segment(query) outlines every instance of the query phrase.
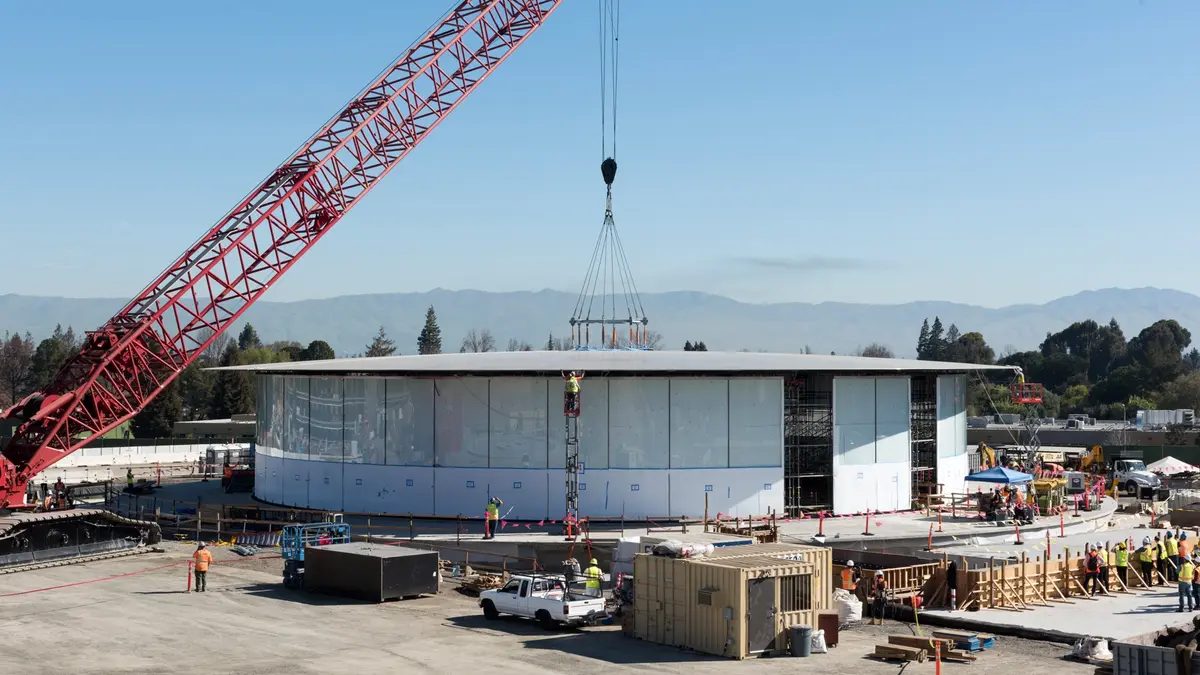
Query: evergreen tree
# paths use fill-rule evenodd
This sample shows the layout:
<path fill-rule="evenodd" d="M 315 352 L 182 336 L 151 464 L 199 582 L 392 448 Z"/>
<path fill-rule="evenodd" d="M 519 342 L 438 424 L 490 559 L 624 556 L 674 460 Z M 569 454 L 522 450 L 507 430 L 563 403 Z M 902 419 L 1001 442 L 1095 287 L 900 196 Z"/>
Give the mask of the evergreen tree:
<path fill-rule="evenodd" d="M 261 347 L 262 343 L 256 331 L 251 324 L 247 323 L 239 334 L 237 341 L 239 350 L 243 351 L 254 348 Z"/>
<path fill-rule="evenodd" d="M 952 323 L 947 331 L 945 340 L 948 345 L 956 343 L 962 335 L 956 325 Z"/>
<path fill-rule="evenodd" d="M 442 351 L 442 345 L 441 334 L 434 308 L 431 304 L 427 310 L 424 325 L 419 334 L 418 339 L 418 354 L 440 354 Z"/>
<path fill-rule="evenodd" d="M 929 346 L 930 326 L 927 317 L 922 324 L 917 342 L 916 351 L 918 359 L 925 360 L 929 360 Z"/>
<path fill-rule="evenodd" d="M 706 344 L 702 341 L 698 341 L 693 344 L 693 351 L 700 351 L 707 352 L 708 350 Z"/>
<path fill-rule="evenodd" d="M 549 351 L 553 351 L 556 349 L 554 336 L 550 332 L 548 339 L 545 350 Z"/>
<path fill-rule="evenodd" d="M 219 371 L 216 376 L 209 413 L 218 418 L 229 418 L 236 414 L 246 414 L 254 412 L 255 397 L 254 390 L 250 381 L 250 373 L 237 371 Z M 221 366 L 239 365 L 241 356 L 236 344 L 230 344 L 226 349 L 220 361 Z"/>
<path fill-rule="evenodd" d="M 942 360 L 945 350 L 946 342 L 944 334 L 944 329 L 939 317 L 935 316 L 935 320 L 931 327 L 927 343 L 928 345 L 928 355 L 927 360 Z"/>
<path fill-rule="evenodd" d="M 365 356 L 370 357 L 377 357 L 390 356 L 396 353 L 396 348 L 393 340 L 389 339 L 386 334 L 384 327 L 380 326 L 379 331 L 370 344 L 366 348 Z"/>
<path fill-rule="evenodd" d="M 683 351 L 687 352 L 694 351 L 693 346 L 690 340 L 686 341 L 685 340 L 685 344 L 683 348 Z"/>
<path fill-rule="evenodd" d="M 170 438 L 173 432 L 174 425 L 181 417 L 183 404 L 181 394 L 181 379 L 176 379 L 163 391 L 151 401 L 131 420 L 130 427 L 134 437 L 142 439 L 159 438 Z"/>

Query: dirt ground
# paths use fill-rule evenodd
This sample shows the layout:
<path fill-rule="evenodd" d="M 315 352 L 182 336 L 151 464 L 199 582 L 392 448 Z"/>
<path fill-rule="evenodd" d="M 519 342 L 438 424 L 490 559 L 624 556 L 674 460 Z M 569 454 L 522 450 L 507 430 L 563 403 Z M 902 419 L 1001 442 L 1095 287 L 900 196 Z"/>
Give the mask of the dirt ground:
<path fill-rule="evenodd" d="M 891 622 L 883 628 L 865 626 L 842 631 L 840 646 L 806 659 L 766 658 L 739 662 L 705 657 L 624 637 L 616 626 L 548 633 L 523 620 L 484 621 L 474 599 L 446 586 L 439 596 L 381 604 L 368 604 L 285 590 L 280 583 L 280 559 L 246 560 L 225 548 L 213 547 L 217 563 L 209 573 L 209 593 L 186 593 L 186 561 L 193 548 L 172 542 L 163 545 L 167 552 L 0 576 L 0 628 L 6 636 L 5 669 L 29 675 L 147 673 L 216 675 L 222 673 L 357 675 L 397 671 L 439 673 L 488 668 L 511 675 L 542 673 L 778 673 L 804 671 L 845 674 L 896 673 L 901 665 L 864 658 L 889 633 L 911 633 L 911 626 Z M 1092 667 L 1063 660 L 1065 646 L 1001 638 L 997 647 L 983 652 L 975 665 L 942 664 L 947 671 L 983 668 L 1032 675 L 1040 673 L 1091 673 Z M 908 666 L 933 672 L 932 662 Z"/>

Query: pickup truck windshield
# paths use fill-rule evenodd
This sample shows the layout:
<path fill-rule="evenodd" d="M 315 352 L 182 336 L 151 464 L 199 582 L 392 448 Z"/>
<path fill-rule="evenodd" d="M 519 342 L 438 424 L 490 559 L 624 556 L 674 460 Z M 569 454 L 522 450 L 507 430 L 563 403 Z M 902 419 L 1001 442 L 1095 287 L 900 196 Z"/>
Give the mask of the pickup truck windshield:
<path fill-rule="evenodd" d="M 1133 472 L 1138 471 L 1146 471 L 1146 466 L 1144 462 L 1140 460 L 1127 460 L 1125 463 L 1125 467 L 1127 471 Z"/>

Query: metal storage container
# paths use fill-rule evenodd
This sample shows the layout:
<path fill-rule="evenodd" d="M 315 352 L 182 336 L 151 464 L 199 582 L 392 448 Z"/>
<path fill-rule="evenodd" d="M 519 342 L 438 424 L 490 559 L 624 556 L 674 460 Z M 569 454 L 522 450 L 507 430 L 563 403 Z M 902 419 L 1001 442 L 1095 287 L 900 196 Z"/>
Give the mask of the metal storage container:
<path fill-rule="evenodd" d="M 1116 642 L 1112 644 L 1114 675 L 1183 675 L 1178 670 L 1175 650 L 1170 648 Z M 1192 672 L 1200 672 L 1200 656 L 1193 655 L 1191 666 Z"/>
<path fill-rule="evenodd" d="M 426 594 L 436 594 L 439 589 L 439 554 L 433 551 L 358 542 L 306 548 L 304 586 L 306 590 L 376 602 Z"/>
<path fill-rule="evenodd" d="M 817 626 L 817 614 L 831 606 L 830 591 L 831 552 L 826 548 L 777 544 L 764 544 L 723 548 L 704 558 L 679 559 L 640 554 L 635 557 L 635 607 L 634 634 L 641 639 L 737 659 L 788 649 L 788 630 L 795 625 Z"/>

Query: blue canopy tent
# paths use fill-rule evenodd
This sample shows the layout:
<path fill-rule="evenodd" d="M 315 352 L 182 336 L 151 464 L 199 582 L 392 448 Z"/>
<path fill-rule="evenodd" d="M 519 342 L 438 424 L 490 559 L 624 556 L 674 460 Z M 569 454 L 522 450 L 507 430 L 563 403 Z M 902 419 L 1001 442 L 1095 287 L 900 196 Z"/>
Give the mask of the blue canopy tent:
<path fill-rule="evenodd" d="M 995 467 L 990 469 L 966 476 L 965 481 L 982 482 L 1001 484 L 1019 484 L 1031 482 L 1035 477 L 1030 474 L 1013 470 L 1003 467 Z"/>

